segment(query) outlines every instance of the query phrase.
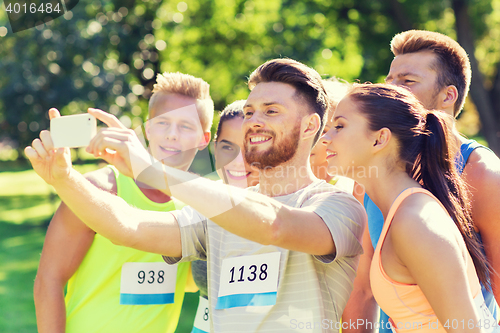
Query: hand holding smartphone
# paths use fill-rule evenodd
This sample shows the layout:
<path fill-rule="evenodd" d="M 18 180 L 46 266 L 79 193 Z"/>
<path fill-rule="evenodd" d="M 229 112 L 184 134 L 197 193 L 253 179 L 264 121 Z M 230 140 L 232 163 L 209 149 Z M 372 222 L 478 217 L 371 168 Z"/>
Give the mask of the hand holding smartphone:
<path fill-rule="evenodd" d="M 88 113 L 80 114 L 67 116 L 63 116 L 51 119 L 50 124 L 50 134 L 55 148 L 67 147 L 72 148 L 83 147 L 88 145 L 91 139 L 95 136 L 97 129 L 97 125 L 96 118 Z"/>

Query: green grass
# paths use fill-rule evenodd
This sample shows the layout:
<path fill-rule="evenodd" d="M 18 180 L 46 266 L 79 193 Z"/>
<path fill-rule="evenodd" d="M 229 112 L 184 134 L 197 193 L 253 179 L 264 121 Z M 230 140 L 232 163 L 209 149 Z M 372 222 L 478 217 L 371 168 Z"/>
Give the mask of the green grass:
<path fill-rule="evenodd" d="M 22 225 L 11 224 L 2 222 L 0 225 L 0 233 L 2 236 L 0 243 L 0 314 L 0 332 L 5 333 L 11 333 L 36 332 L 36 323 L 32 292 L 33 283 L 45 234 L 45 228 L 40 226 Z"/>
<path fill-rule="evenodd" d="M 32 169 L 18 171 L 6 171 L 0 173 L 0 223 L 39 225 L 48 220 L 52 216 L 60 202 L 52 187 L 46 184 Z M 79 171 L 83 173 L 94 170 L 99 167 L 95 165 L 79 165 L 74 167 Z"/>
<path fill-rule="evenodd" d="M 37 333 L 35 311 L 32 290 L 45 235 L 48 224 L 60 201 L 53 189 L 37 176 L 33 170 L 27 166 L 16 166 L 0 173 L 0 333 Z M 176 333 L 190 333 L 198 300 L 198 293 L 187 293 Z M 74 168 L 83 173 L 96 169 L 98 165 L 79 165 Z"/>
<path fill-rule="evenodd" d="M 9 333 L 36 332 L 36 322 L 32 291 L 33 284 L 48 223 L 60 201 L 53 189 L 40 178 L 27 166 L 15 166 L 14 171 L 8 171 L 0 172 L 0 314 L 0 332 Z M 97 168 L 94 164 L 75 167 L 83 173 Z"/>

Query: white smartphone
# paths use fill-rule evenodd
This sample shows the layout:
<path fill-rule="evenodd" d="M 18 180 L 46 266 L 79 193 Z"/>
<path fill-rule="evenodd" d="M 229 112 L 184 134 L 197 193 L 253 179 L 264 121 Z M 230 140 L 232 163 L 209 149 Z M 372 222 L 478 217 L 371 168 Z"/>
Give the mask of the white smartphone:
<path fill-rule="evenodd" d="M 52 140 L 55 148 L 65 147 L 74 148 L 87 146 L 96 133 L 97 123 L 95 117 L 87 113 L 81 114 L 59 117 L 50 120 L 50 131 Z"/>

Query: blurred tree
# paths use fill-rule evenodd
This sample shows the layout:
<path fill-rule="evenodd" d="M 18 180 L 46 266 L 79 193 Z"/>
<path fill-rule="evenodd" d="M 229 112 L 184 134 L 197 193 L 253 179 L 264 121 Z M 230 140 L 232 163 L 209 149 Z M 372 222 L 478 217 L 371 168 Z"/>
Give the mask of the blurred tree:
<path fill-rule="evenodd" d="M 51 107 L 59 107 L 63 114 L 81 113 L 91 106 L 105 109 L 119 116 L 129 126 L 140 124 L 147 110 L 145 101 L 138 101 L 139 97 L 146 96 L 154 79 L 154 74 L 158 67 L 158 58 L 153 43 L 152 24 L 158 5 L 154 0 L 147 2 L 131 0 L 127 1 L 82 1 L 73 10 L 62 17 L 31 29 L 1 37 L 0 58 L 0 70 L 9 75 L 3 75 L 0 79 L 0 140 L 4 137 L 9 137 L 13 143 L 17 143 L 20 150 L 38 135 L 39 131 L 49 127 L 46 111 Z"/>
<path fill-rule="evenodd" d="M 211 92 L 218 110 L 234 100 L 248 97 L 246 79 L 255 68 L 267 60 L 278 57 L 290 57 L 316 68 L 324 77 L 337 76 L 347 80 L 382 82 L 388 71 L 392 57 L 389 47 L 390 40 L 398 32 L 413 28 L 439 31 L 459 40 L 470 55 L 474 73 L 471 95 L 481 117 L 482 132 L 493 149 L 500 153 L 498 132 L 500 117 L 499 103 L 500 77 L 497 70 L 500 63 L 500 47 L 496 41 L 500 35 L 500 0 L 422 0 L 417 2 L 406 0 L 193 0 L 152 0 L 146 1 L 124 0 L 83 0 L 70 12 L 46 25 L 13 34 L 0 29 L 0 68 L 5 75 L 0 78 L 0 136 L 7 136 L 23 147 L 38 135 L 39 130 L 49 125 L 44 112 L 51 106 L 60 107 L 65 114 L 83 112 L 89 106 L 100 107 L 117 115 L 132 128 L 140 125 L 156 74 L 165 71 L 180 71 L 201 77 L 211 84 Z M 5 19 L 0 12 L 0 27 Z"/>
<path fill-rule="evenodd" d="M 482 127 L 482 131 L 489 145 L 499 156 L 500 154 L 500 66 L 498 46 L 491 44 L 498 44 L 496 37 L 500 31 L 497 24 L 500 19 L 500 2 L 455 0 L 452 3 L 456 18 L 457 41 L 462 45 L 469 55 L 473 72 L 470 94 L 480 116 Z M 476 53 L 476 43 L 480 45 Z M 489 50 L 482 49 L 485 47 L 490 48 Z M 482 61 L 482 67 L 478 62 Z"/>
<path fill-rule="evenodd" d="M 366 62 L 361 77 L 378 80 L 372 76 L 380 72 L 375 68 L 384 68 L 379 81 L 387 74 L 392 56 L 389 50 L 389 42 L 395 33 L 411 29 L 420 29 L 441 32 L 457 40 L 464 48 L 469 55 L 473 74 L 470 91 L 470 96 L 478 113 L 482 125 L 481 132 L 493 150 L 500 156 L 500 70 L 500 49 L 497 42 L 500 35 L 500 0 L 456 0 L 444 1 L 422 0 L 417 2 L 406 0 L 396 0 L 382 1 L 362 1 L 356 2 L 356 8 L 364 19 L 360 21 L 361 40 L 364 48 L 362 53 Z M 380 42 L 385 39 L 385 46 Z"/>

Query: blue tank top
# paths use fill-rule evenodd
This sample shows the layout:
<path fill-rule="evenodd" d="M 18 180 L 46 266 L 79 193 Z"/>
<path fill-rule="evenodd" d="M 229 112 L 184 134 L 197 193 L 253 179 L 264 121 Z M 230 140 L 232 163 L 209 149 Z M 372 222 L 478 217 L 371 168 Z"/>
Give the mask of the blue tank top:
<path fill-rule="evenodd" d="M 382 231 L 384 220 L 383 215 L 378 207 L 372 201 L 366 193 L 364 199 L 364 205 L 368 218 L 368 226 L 373 248 L 375 249 Z M 458 173 L 461 174 L 472 152 L 477 148 L 483 148 L 490 150 L 490 149 L 480 144 L 474 140 L 469 140 L 460 146 L 460 153 L 456 158 L 455 163 Z M 498 320 L 496 302 L 493 294 L 490 292 L 481 284 L 483 297 L 487 306 L 495 319 Z M 391 329 L 386 324 L 390 318 L 380 309 L 380 321 L 379 319 L 380 326 L 379 333 L 392 333 Z M 482 242 L 480 234 L 478 234 L 480 241 Z"/>

